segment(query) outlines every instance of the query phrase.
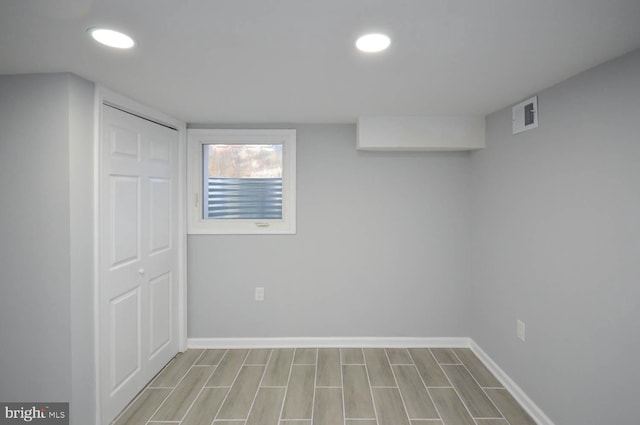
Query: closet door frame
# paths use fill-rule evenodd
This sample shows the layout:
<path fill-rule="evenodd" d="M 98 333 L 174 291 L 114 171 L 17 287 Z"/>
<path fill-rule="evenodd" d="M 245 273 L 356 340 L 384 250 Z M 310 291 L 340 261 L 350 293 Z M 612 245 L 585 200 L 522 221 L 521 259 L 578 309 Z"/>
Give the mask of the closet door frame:
<path fill-rule="evenodd" d="M 101 354 L 100 349 L 101 345 L 99 292 L 100 288 L 100 220 L 99 210 L 100 204 L 100 146 L 102 134 L 102 111 L 105 104 L 160 124 L 175 128 L 178 133 L 178 197 L 179 201 L 178 210 L 178 274 L 177 278 L 178 290 L 178 348 L 181 353 L 187 349 L 187 307 L 186 268 L 187 264 L 186 251 L 187 242 L 186 205 L 186 124 L 172 117 L 111 90 L 96 84 L 94 100 L 93 171 L 93 256 L 94 266 L 93 277 L 94 299 L 94 366 L 96 387 L 96 415 L 95 424 L 100 425 L 102 416 Z"/>

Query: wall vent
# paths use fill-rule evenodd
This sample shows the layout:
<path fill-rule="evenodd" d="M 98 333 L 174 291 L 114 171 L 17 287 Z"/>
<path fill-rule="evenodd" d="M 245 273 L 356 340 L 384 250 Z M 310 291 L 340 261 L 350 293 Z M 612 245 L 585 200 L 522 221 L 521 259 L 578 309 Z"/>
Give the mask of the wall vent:
<path fill-rule="evenodd" d="M 516 105 L 512 109 L 512 116 L 513 134 L 515 134 L 538 127 L 538 102 L 537 95 Z"/>

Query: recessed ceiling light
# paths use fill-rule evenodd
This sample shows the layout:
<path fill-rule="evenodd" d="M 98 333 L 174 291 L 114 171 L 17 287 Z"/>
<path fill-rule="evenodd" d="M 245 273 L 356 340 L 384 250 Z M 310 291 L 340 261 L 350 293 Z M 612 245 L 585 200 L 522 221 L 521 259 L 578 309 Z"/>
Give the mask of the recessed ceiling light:
<path fill-rule="evenodd" d="M 116 31 L 104 28 L 91 28 L 87 30 L 94 40 L 102 44 L 112 47 L 122 49 L 128 49 L 134 47 L 135 43 L 133 39 L 129 36 L 123 33 Z"/>
<path fill-rule="evenodd" d="M 361 51 L 366 52 L 379 52 L 384 50 L 390 46 L 391 40 L 387 35 L 378 33 L 373 33 L 364 35 L 357 39 L 356 43 L 356 47 Z"/>

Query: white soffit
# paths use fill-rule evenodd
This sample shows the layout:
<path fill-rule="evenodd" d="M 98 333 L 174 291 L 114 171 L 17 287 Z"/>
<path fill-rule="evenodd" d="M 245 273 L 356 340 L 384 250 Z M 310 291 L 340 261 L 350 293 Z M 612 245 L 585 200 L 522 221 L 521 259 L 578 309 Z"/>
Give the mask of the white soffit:
<path fill-rule="evenodd" d="M 357 127 L 358 136 L 357 147 L 361 150 L 395 150 L 418 151 L 440 151 L 473 150 L 485 148 L 485 116 L 362 116 L 358 118 Z"/>

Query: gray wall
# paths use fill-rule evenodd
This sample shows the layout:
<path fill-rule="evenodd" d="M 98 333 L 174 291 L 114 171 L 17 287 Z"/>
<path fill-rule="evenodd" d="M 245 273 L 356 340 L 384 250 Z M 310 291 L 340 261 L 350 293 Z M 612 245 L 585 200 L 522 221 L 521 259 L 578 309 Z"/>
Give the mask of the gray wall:
<path fill-rule="evenodd" d="M 94 416 L 93 336 L 91 241 L 91 163 L 92 124 L 91 120 L 93 85 L 69 74 L 0 76 L 0 197 L 2 204 L 0 211 L 0 341 L 0 401 L 72 401 L 72 423 L 90 423 Z"/>
<path fill-rule="evenodd" d="M 94 423 L 96 412 L 95 357 L 93 262 L 93 142 L 94 84 L 73 75 L 68 75 L 69 83 L 69 169 L 70 275 L 71 337 L 71 410 L 72 424 L 84 425 Z"/>
<path fill-rule="evenodd" d="M 558 425 L 637 424 L 640 338 L 640 166 L 640 50 L 598 67 L 539 93 L 540 127 L 515 136 L 511 134 L 510 107 L 487 117 L 487 148 L 472 155 L 472 232 L 473 326 L 471 335 L 479 344 Z M 516 318 L 526 322 L 526 344 L 516 339 Z"/>
<path fill-rule="evenodd" d="M 297 235 L 267 236 L 235 236 L 191 235 L 188 239 L 188 337 L 240 337 L 441 336 L 467 336 L 469 320 L 464 307 L 468 296 L 469 244 L 468 218 L 469 198 L 469 157 L 467 153 L 410 153 L 364 152 L 356 150 L 356 130 L 354 125 L 297 125 Z M 252 301 L 255 286 L 265 286 L 265 302 Z"/>
<path fill-rule="evenodd" d="M 0 277 L 2 284 L 2 295 L 0 299 L 0 357 L 2 364 L 0 371 L 0 399 L 4 401 L 69 401 L 71 388 L 69 253 L 69 175 L 68 136 L 67 79 L 63 74 L 40 76 L 0 77 L 0 189 L 2 204 L 0 211 L 0 224 L 2 231 L 0 250 Z"/>

